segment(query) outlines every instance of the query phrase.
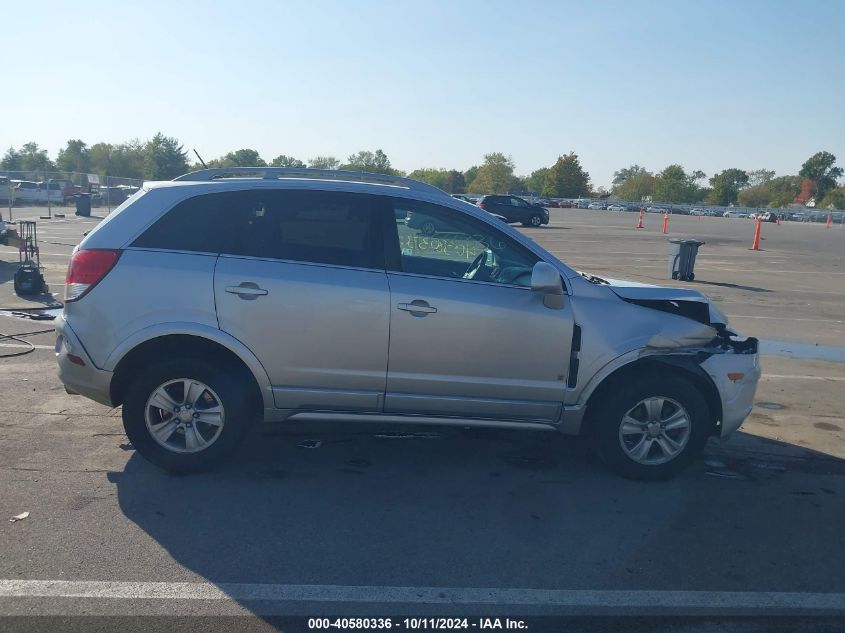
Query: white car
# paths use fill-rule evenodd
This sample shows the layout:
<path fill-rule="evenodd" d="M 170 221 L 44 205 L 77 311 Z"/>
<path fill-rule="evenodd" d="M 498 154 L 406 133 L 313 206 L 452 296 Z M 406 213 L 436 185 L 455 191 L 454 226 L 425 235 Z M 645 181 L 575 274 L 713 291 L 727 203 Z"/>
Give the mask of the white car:
<path fill-rule="evenodd" d="M 750 216 L 746 213 L 738 211 L 728 210 L 723 213 L 723 217 L 728 218 L 747 218 Z"/>
<path fill-rule="evenodd" d="M 59 182 L 53 182 L 49 183 L 20 180 L 11 180 L 10 182 L 15 190 L 15 202 L 19 204 L 24 203 L 47 203 L 48 201 L 58 203 L 63 202 L 62 184 Z"/>
<path fill-rule="evenodd" d="M 612 204 L 607 207 L 608 212 L 609 211 L 619 212 L 623 212 L 627 209 L 624 205 L 616 204 Z"/>
<path fill-rule="evenodd" d="M 646 212 L 649 213 L 659 213 L 664 214 L 668 212 L 669 211 L 665 208 L 652 206 L 650 206 L 646 208 Z"/>
<path fill-rule="evenodd" d="M 705 211 L 699 208 L 695 208 L 690 211 L 689 215 L 692 216 L 703 216 L 705 215 Z"/>
<path fill-rule="evenodd" d="M 588 204 L 587 208 L 589 209 L 596 210 L 603 210 L 605 206 L 601 203 L 597 202 L 593 202 L 589 204 Z"/>

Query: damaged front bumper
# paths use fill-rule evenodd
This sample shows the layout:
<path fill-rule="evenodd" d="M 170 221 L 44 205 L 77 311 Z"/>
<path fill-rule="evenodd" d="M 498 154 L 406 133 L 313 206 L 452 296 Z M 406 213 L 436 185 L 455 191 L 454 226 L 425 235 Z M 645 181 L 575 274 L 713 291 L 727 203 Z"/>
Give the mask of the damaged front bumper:
<path fill-rule="evenodd" d="M 722 337 L 717 344 L 706 350 L 709 355 L 699 366 L 710 376 L 719 393 L 722 407 L 721 425 L 719 431 L 720 437 L 725 438 L 736 431 L 751 412 L 758 382 L 761 375 L 759 361 L 758 342 L 756 338 L 740 339 L 733 337 Z"/>

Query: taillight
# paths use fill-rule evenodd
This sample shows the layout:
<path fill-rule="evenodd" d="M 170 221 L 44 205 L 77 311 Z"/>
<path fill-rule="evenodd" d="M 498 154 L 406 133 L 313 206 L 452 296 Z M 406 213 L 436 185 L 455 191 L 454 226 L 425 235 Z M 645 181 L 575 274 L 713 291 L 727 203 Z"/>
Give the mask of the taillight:
<path fill-rule="evenodd" d="M 484 203 L 480 203 L 479 206 L 481 209 L 486 210 L 486 207 Z"/>
<path fill-rule="evenodd" d="M 120 250 L 100 249 L 94 250 L 77 250 L 73 255 L 68 266 L 65 289 L 65 302 L 70 302 L 78 300 L 93 288 L 96 284 L 100 282 L 113 267 L 120 256 Z"/>

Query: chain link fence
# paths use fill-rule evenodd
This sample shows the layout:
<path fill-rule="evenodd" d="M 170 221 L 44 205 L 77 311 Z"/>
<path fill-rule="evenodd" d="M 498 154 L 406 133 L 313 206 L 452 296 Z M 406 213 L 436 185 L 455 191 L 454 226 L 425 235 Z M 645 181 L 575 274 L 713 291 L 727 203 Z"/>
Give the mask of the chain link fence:
<path fill-rule="evenodd" d="M 82 194 L 90 196 L 91 207 L 104 208 L 108 214 L 139 189 L 143 183 L 142 179 L 128 178 L 99 174 L 51 171 L 0 171 L 0 204 L 5 211 L 3 215 L 12 221 L 15 208 L 43 206 L 51 216 L 53 207 L 75 206 L 77 197 Z"/>

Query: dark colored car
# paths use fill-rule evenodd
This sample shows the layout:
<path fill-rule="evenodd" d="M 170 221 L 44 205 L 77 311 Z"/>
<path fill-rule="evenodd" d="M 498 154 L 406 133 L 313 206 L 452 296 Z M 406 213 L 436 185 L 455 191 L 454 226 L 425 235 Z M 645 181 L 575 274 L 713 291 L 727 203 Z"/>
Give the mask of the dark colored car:
<path fill-rule="evenodd" d="M 539 205 L 532 204 L 519 197 L 511 195 L 489 195 L 482 198 L 478 206 L 491 214 L 503 216 L 508 223 L 520 222 L 525 226 L 539 227 L 549 223 L 549 213 L 547 209 Z"/>

